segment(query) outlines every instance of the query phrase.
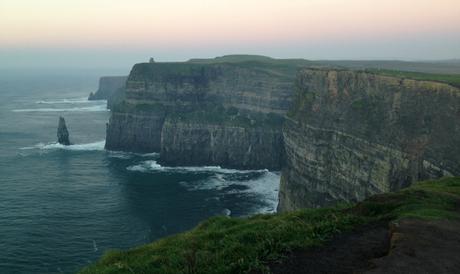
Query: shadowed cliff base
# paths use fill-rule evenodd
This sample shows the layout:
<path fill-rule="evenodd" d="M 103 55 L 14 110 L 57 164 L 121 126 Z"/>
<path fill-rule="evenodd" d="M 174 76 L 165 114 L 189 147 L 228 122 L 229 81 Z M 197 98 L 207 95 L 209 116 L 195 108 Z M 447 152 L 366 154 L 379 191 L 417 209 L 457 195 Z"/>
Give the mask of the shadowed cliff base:
<path fill-rule="evenodd" d="M 108 253 L 98 262 L 82 271 L 82 273 L 364 273 L 415 273 L 455 273 L 458 268 L 459 236 L 457 232 L 460 228 L 460 178 L 456 177 L 418 183 L 411 187 L 398 192 L 377 195 L 353 206 L 303 210 L 280 214 L 259 215 L 245 219 L 222 217 L 214 217 L 200 224 L 193 230 L 170 237 L 127 251 L 113 251 Z"/>

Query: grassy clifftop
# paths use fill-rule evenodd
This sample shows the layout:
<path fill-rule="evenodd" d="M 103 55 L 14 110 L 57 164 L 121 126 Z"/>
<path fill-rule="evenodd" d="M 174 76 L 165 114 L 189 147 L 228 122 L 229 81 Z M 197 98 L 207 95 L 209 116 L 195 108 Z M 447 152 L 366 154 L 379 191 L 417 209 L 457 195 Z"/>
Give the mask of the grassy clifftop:
<path fill-rule="evenodd" d="M 367 69 L 365 71 L 381 75 L 389 76 L 393 77 L 404 78 L 422 81 L 430 81 L 443 83 L 451 85 L 455 87 L 460 88 L 460 75 L 456 74 L 443 74 L 425 73 L 419 72 L 401 71 L 397 70 L 379 69 Z"/>
<path fill-rule="evenodd" d="M 321 246 L 333 237 L 365 226 L 372 223 L 409 218 L 426 219 L 460 219 L 458 207 L 460 200 L 460 178 L 445 178 L 440 180 L 422 182 L 402 191 L 374 196 L 356 205 L 317 209 L 310 209 L 281 214 L 267 215 L 259 215 L 246 219 L 215 217 L 203 222 L 193 230 L 173 236 L 127 251 L 113 251 L 108 253 L 98 262 L 84 269 L 81 273 L 270 273 L 269 265 L 285 260 L 290 252 Z"/>

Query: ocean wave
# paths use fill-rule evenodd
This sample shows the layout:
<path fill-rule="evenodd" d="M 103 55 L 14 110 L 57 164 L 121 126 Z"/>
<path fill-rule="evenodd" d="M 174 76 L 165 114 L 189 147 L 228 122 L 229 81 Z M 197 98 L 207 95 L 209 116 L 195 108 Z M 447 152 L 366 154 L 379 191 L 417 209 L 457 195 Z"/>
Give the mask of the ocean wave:
<path fill-rule="evenodd" d="M 194 172 L 199 173 L 208 172 L 228 174 L 232 174 L 236 173 L 243 174 L 257 172 L 264 172 L 269 171 L 265 169 L 263 170 L 245 170 L 229 169 L 223 168 L 219 166 L 181 166 L 173 167 L 163 166 L 159 164 L 154 160 L 148 160 L 142 162 L 139 164 L 127 167 L 127 169 L 131 171 L 148 172 L 160 172 L 164 171 L 177 172 Z"/>
<path fill-rule="evenodd" d="M 99 112 L 104 111 L 102 112 L 109 111 L 104 103 L 104 105 L 99 105 L 82 107 L 62 108 L 39 108 L 19 109 L 15 109 L 11 111 L 15 112 Z"/>
<path fill-rule="evenodd" d="M 143 157 L 159 157 L 160 154 L 156 152 L 152 152 L 150 153 L 133 153 L 133 154 Z"/>
<path fill-rule="evenodd" d="M 266 171 L 261 173 L 257 177 L 247 180 L 241 179 L 232 179 L 224 174 L 217 174 L 213 177 L 198 181 L 190 182 L 181 182 L 180 184 L 188 190 L 190 191 L 205 190 L 215 190 L 222 191 L 224 195 L 237 194 L 242 194 L 259 196 L 260 204 L 254 208 L 252 214 L 261 213 L 275 213 L 278 203 L 278 197 L 280 177 L 279 173 Z"/>
<path fill-rule="evenodd" d="M 105 144 L 105 139 L 104 141 L 100 141 L 91 143 L 83 144 L 76 144 L 67 146 L 57 143 L 47 143 L 49 144 L 40 143 L 30 147 L 24 147 L 20 149 L 22 150 L 36 149 L 47 150 L 53 150 L 60 149 L 64 150 L 81 151 L 99 151 L 104 150 Z"/>
<path fill-rule="evenodd" d="M 133 152 L 115 151 L 108 151 L 108 156 L 112 158 L 125 159 L 130 159 L 134 157 L 135 156 L 150 158 L 157 158 L 159 157 L 159 153 L 154 152 L 152 153 L 137 153 Z"/>
<path fill-rule="evenodd" d="M 106 103 L 106 101 L 105 100 L 91 101 L 89 100 L 85 97 L 81 98 L 77 98 L 63 99 L 41 100 L 34 102 L 37 104 L 72 104 L 91 103 L 95 103 L 99 104 L 103 102 Z"/>
<path fill-rule="evenodd" d="M 230 216 L 232 212 L 231 211 L 230 209 L 226 208 L 225 207 L 222 211 L 222 215 L 229 216 Z"/>
<path fill-rule="evenodd" d="M 156 160 L 149 160 L 127 167 L 129 171 L 149 173 L 150 172 L 197 173 L 210 173 L 212 176 L 202 180 L 189 182 L 183 181 L 179 183 L 189 191 L 212 190 L 220 191 L 224 195 L 235 195 L 233 194 L 253 195 L 259 197 L 260 203 L 256 206 L 251 214 L 264 213 L 275 213 L 278 203 L 278 197 L 280 177 L 279 173 L 271 172 L 266 169 L 260 170 L 246 170 L 228 169 L 217 166 L 187 167 L 168 167 L 160 165 Z"/>

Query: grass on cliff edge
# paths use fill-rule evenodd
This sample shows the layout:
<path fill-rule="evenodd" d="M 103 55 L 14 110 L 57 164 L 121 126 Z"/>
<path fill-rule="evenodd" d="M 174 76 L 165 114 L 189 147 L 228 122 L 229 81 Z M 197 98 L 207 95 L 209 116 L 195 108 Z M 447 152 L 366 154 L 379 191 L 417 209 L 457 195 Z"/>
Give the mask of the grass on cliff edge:
<path fill-rule="evenodd" d="M 456 74 L 445 74 L 425 73 L 419 72 L 401 71 L 397 70 L 379 69 L 366 69 L 365 71 L 387 76 L 403 78 L 411 79 L 421 81 L 431 81 L 443 83 L 448 84 L 455 87 L 460 88 L 460 75 Z"/>
<path fill-rule="evenodd" d="M 347 231 L 370 222 L 381 220 L 393 220 L 406 217 L 429 219 L 444 218 L 460 218 L 459 210 L 460 200 L 460 178 L 446 178 L 435 181 L 422 182 L 400 192 L 377 195 L 353 206 L 317 209 L 307 209 L 288 213 L 268 215 L 259 215 L 246 219 L 222 217 L 215 217 L 205 221 L 190 231 L 173 236 L 127 251 L 110 251 L 98 262 L 84 269 L 81 273 L 227 273 L 269 272 L 266 266 L 268 262 L 280 261 L 291 251 L 321 245 L 336 234 Z"/>

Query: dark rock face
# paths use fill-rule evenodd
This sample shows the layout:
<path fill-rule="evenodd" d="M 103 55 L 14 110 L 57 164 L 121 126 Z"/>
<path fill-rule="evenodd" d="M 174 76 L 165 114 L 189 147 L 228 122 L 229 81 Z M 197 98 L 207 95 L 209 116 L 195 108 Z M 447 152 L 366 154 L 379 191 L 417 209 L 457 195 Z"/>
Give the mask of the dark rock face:
<path fill-rule="evenodd" d="M 161 149 L 161 135 L 162 127 L 165 117 L 165 112 L 157 111 L 146 112 L 133 110 L 131 111 L 121 112 L 113 111 L 107 128 L 106 141 L 105 148 L 109 150 L 117 150 L 135 152 L 159 152 Z"/>
<path fill-rule="evenodd" d="M 107 100 L 107 107 L 110 109 L 115 104 L 122 101 L 124 98 L 124 90 L 126 81 L 128 77 L 126 76 L 107 76 L 99 78 L 99 85 L 98 89 L 95 93 L 91 93 L 88 98 L 88 100 Z"/>
<path fill-rule="evenodd" d="M 58 143 L 64 145 L 69 145 L 71 144 L 69 140 L 69 133 L 66 126 L 65 120 L 63 117 L 59 117 L 59 120 L 57 132 Z"/>
<path fill-rule="evenodd" d="M 286 163 L 282 171 L 279 210 L 284 211 L 307 207 L 313 207 L 330 205 L 339 201 L 357 201 L 374 194 L 397 190 L 420 180 L 451 175 L 460 175 L 460 89 L 445 84 L 403 79 L 353 71 L 307 69 L 300 72 L 296 84 L 296 93 L 292 109 L 285 123 L 283 133 L 286 157 Z"/>
<path fill-rule="evenodd" d="M 211 163 L 217 163 L 223 166 L 232 168 L 253 169 L 279 169 L 282 163 L 282 135 L 280 130 L 262 127 L 260 128 L 250 128 L 239 126 L 229 126 L 209 124 L 198 122 L 188 123 L 173 121 L 166 121 L 163 126 L 161 138 L 161 156 L 162 163 L 169 165 L 185 165 L 192 163 L 195 165 L 208 165 Z"/>
<path fill-rule="evenodd" d="M 169 165 L 219 165 L 227 167 L 251 169 L 256 168 L 280 169 L 282 150 L 282 130 L 283 116 L 289 108 L 292 96 L 295 71 L 291 67 L 288 73 L 285 68 L 269 67 L 265 64 L 205 64 L 183 63 L 143 63 L 134 66 L 126 83 L 126 96 L 123 101 L 112 108 L 112 114 L 107 130 L 106 149 L 151 152 L 161 152 L 160 161 Z"/>

